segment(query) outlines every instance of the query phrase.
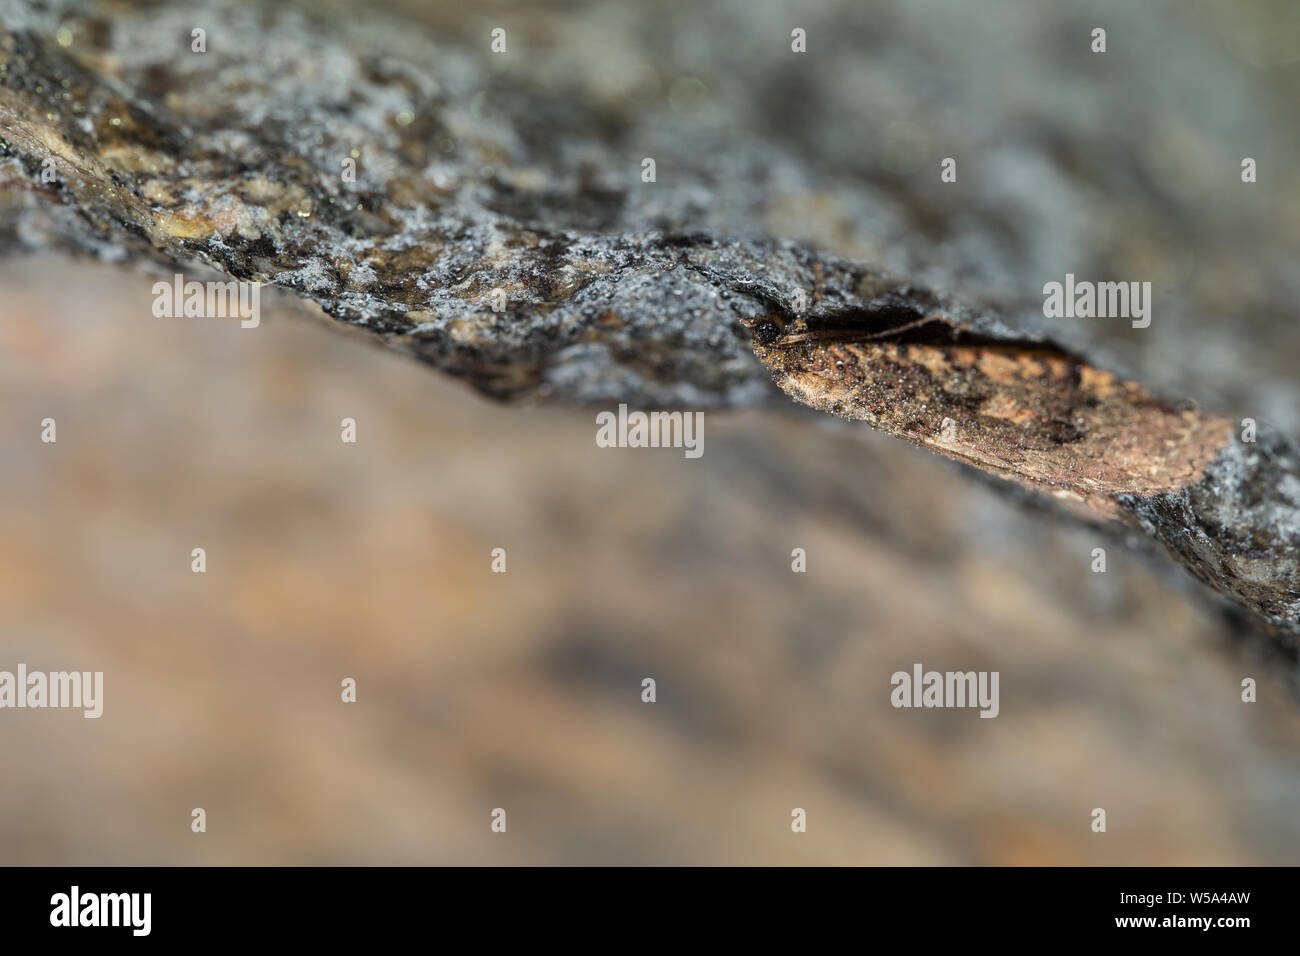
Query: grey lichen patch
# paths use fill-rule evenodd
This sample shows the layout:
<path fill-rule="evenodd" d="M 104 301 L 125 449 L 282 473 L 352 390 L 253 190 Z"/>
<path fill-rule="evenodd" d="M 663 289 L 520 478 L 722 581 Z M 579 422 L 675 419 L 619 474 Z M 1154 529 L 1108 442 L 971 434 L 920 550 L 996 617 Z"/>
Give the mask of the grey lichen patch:
<path fill-rule="evenodd" d="M 679 231 L 699 216 L 700 190 L 664 188 L 649 204 L 633 199 L 639 166 L 596 135 L 579 161 L 526 148 L 528 113 L 496 110 L 484 59 L 429 42 L 378 16 L 368 31 L 345 33 L 293 5 L 257 7 L 223 0 L 206 7 L 211 52 L 196 55 L 187 44 L 193 14 L 177 7 L 124 10 L 110 3 L 0 4 L 0 117 L 11 158 L 4 181 L 24 191 L 18 211 L 0 224 L 0 244 L 60 244 L 122 259 L 144 252 L 163 261 L 203 263 L 236 277 L 284 286 L 316 301 L 337 319 L 360 326 L 494 396 L 723 406 L 770 397 L 737 322 L 822 276 L 827 301 L 852 301 L 867 269 L 759 238 L 739 239 Z M 57 188 L 41 190 L 36 174 L 41 160 L 53 156 L 60 174 Z M 64 47 L 54 36 L 72 20 L 74 41 Z M 616 189 L 607 173 L 625 163 L 629 173 Z"/>
<path fill-rule="evenodd" d="M 1272 624 L 1294 633 L 1300 630 L 1300 454 L 1275 436 L 1263 435 L 1257 443 L 1231 442 L 1209 467 L 1203 480 L 1180 490 L 1149 496 L 1124 496 L 1119 501 L 1151 535 L 1162 541 L 1197 578 L 1267 618 Z"/>

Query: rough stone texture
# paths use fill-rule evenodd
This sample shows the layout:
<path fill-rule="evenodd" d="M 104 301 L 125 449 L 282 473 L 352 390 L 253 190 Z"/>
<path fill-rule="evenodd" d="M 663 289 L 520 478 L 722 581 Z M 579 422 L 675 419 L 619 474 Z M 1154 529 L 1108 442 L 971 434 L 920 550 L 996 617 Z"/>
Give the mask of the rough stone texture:
<path fill-rule="evenodd" d="M 1297 62 L 1277 22 L 1296 22 L 1286 4 L 1261 4 L 1252 15 L 1200 5 L 1134 13 L 1118 3 L 1092 11 L 1110 25 L 1112 50 L 1102 59 L 1087 53 L 1088 20 L 1073 10 L 1031 11 L 1010 3 L 971 13 L 957 3 L 828 5 L 811 16 L 812 53 L 791 55 L 787 17 L 775 7 L 678 5 L 622 14 L 613 5 L 545 13 L 490 6 L 474 21 L 456 5 L 405 8 L 431 31 L 377 11 L 358 24 L 351 5 L 18 2 L 0 1 L 0 176 L 9 187 L 0 203 L 0 249 L 70 247 L 108 258 L 194 263 L 289 289 L 496 397 L 717 407 L 769 402 L 775 395 L 739 321 L 774 311 L 794 316 L 807 295 L 813 318 L 905 300 L 985 335 L 1031 339 L 1048 331 L 1101 366 L 1259 419 L 1270 455 L 1227 448 L 1209 483 L 1130 507 L 1200 577 L 1283 627 L 1295 628 L 1298 556 L 1291 459 L 1278 430 L 1296 426 L 1293 311 L 1300 289 L 1294 269 L 1297 129 L 1284 92 Z M 1050 326 L 1037 310 L 1042 282 L 1070 272 L 1098 278 L 1155 278 L 1159 308 L 1150 336 L 1095 322 Z M 1263 164 L 1259 188 L 1243 191 L 1237 163 L 1251 153 Z M 937 159 L 953 153 L 961 163 L 957 190 L 937 183 Z M 488 52 L 490 26 L 507 28 L 508 52 Z M 192 28 L 207 30 L 208 53 L 190 51 Z M 640 181 L 644 156 L 657 160 L 657 183 Z M 39 184 L 43 159 L 55 160 L 58 182 Z M 1032 75 L 1033 95 L 1000 79 Z M 356 183 L 341 179 L 344 160 L 356 159 Z M 507 310 L 490 309 L 492 290 L 505 290 Z"/>
<path fill-rule="evenodd" d="M 1210 467 L 1204 480 L 1181 490 L 1146 497 L 1123 496 L 1120 503 L 1135 515 L 1143 528 L 1163 542 L 1194 575 L 1217 590 L 1230 595 L 1277 626 L 1294 633 L 1300 620 L 1300 459 L 1293 448 L 1270 436 L 1253 445 L 1231 443 Z"/>

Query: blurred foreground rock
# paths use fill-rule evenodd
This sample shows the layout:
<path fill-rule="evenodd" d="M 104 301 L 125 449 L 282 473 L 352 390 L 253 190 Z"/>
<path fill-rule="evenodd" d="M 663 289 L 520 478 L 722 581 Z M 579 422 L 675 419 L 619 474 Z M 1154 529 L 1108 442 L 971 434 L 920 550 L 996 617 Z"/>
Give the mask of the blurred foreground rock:
<path fill-rule="evenodd" d="M 386 351 L 332 333 L 285 296 L 269 296 L 257 336 L 224 322 L 157 323 L 116 271 L 53 258 L 0 265 L 9 312 L 0 327 L 0 663 L 105 671 L 105 715 L 9 710 L 0 713 L 0 862 L 29 864 L 818 863 L 1291 864 L 1300 852 L 1300 710 L 1264 649 L 1231 640 L 1223 623 L 1136 554 L 1113 548 L 1108 574 L 1086 572 L 1095 534 L 1009 502 L 928 455 L 902 452 L 893 439 L 822 416 L 752 412 L 706 415 L 706 455 L 596 448 L 592 414 L 559 407 L 518 410 L 491 403 Z M 985 721 L 972 710 L 893 710 L 889 675 L 913 666 L 1000 670 L 1001 715 Z M 59 420 L 59 443 L 40 446 L 35 424 L 47 414 Z M 509 808 L 508 839 L 488 831 L 491 809 Z M 339 443 L 338 420 L 358 419 L 358 445 Z M 207 574 L 190 573 L 190 548 L 207 548 Z M 490 572 L 491 548 L 508 549 L 509 573 Z M 339 703 L 342 677 L 358 680 L 358 703 Z M 208 833 L 191 834 L 189 810 L 207 808 Z M 1258 679 L 1259 703 L 1242 704 L 1240 680 Z M 642 677 L 658 679 L 658 703 L 640 702 Z M 808 833 L 789 832 L 794 806 L 809 811 Z M 792 547 L 807 549 L 808 573 L 790 573 Z M 1090 832 L 1092 807 L 1108 810 L 1108 833 Z"/>

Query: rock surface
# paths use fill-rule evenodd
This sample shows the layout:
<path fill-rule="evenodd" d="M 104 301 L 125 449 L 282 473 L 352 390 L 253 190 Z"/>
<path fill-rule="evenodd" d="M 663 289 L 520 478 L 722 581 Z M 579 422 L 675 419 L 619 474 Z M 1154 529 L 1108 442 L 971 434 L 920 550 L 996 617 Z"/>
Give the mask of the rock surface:
<path fill-rule="evenodd" d="M 237 278 L 283 286 L 495 397 L 713 408 L 768 403 L 776 397 L 740 323 L 771 312 L 816 320 L 907 303 L 983 335 L 1031 342 L 1046 333 L 1105 368 L 1261 423 L 1263 450 L 1225 445 L 1211 478 L 1168 493 L 1127 496 L 1125 507 L 1199 577 L 1284 630 L 1300 628 L 1300 508 L 1285 430 L 1296 428 L 1296 237 L 1298 126 L 1287 109 L 1297 53 L 1271 24 L 1298 16 L 1283 3 L 1241 17 L 1211 7 L 1170 19 L 1115 4 L 1093 11 L 1108 24 L 1111 49 L 1089 52 L 1090 24 L 1068 9 L 1025 13 L 1017 4 L 826 5 L 809 24 L 810 53 L 791 52 L 790 25 L 776 7 L 676 5 L 630 13 L 602 3 L 580 13 L 487 7 L 472 21 L 455 5 L 376 12 L 357 27 L 349 4 L 122 4 L 1 1 L 0 8 L 1 248 L 71 247 L 107 258 L 202 264 Z M 1158 302 L 1152 327 L 1043 319 L 1040 288 L 1067 273 L 1125 280 L 1152 276 Z M 1240 181 L 1242 155 L 1263 164 L 1260 183 Z M 939 159 L 958 159 L 957 183 L 939 182 Z"/>

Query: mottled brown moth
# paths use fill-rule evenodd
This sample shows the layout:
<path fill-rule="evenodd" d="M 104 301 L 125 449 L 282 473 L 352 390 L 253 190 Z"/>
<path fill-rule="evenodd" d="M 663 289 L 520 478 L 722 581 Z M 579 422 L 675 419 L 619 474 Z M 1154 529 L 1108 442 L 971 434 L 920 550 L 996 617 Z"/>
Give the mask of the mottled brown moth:
<path fill-rule="evenodd" d="M 895 304 L 807 322 L 773 312 L 743 321 L 751 329 L 755 354 L 770 370 L 777 385 L 798 402 L 846 418 L 855 419 L 949 457 L 1108 514 L 1118 513 L 1112 498 L 1122 494 L 1147 495 L 1176 489 L 1200 479 L 1206 466 L 1231 438 L 1231 422 L 1203 413 L 1192 405 L 1176 407 L 1050 343 L 990 336 L 973 331 L 942 314 Z"/>

